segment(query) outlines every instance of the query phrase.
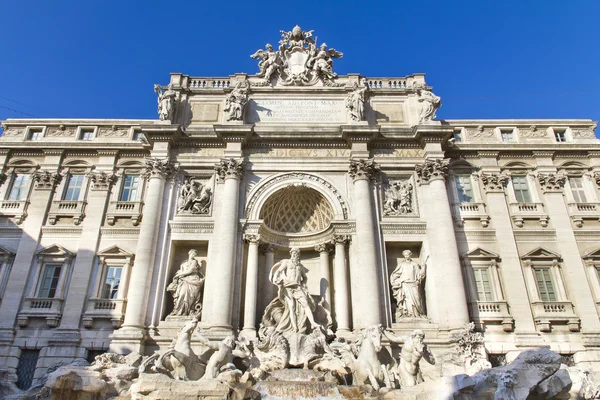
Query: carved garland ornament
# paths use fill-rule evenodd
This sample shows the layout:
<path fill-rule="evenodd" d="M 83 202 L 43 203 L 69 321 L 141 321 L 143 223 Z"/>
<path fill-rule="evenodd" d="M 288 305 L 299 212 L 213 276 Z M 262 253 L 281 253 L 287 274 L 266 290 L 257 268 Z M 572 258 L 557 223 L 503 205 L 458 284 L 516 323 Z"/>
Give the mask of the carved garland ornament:
<path fill-rule="evenodd" d="M 432 181 L 437 179 L 441 179 L 445 180 L 448 174 L 449 167 L 449 160 L 445 159 L 437 159 L 433 160 L 427 160 L 422 164 L 417 164 L 415 167 L 419 184 L 426 184 Z"/>
<path fill-rule="evenodd" d="M 564 186 L 566 182 L 566 176 L 562 173 L 557 173 L 543 174 L 541 173 L 537 175 L 538 181 L 542 187 L 543 191 L 561 191 Z"/>
<path fill-rule="evenodd" d="M 226 159 L 222 159 L 219 163 L 215 165 L 215 170 L 221 181 L 229 178 L 240 179 L 242 175 L 244 166 L 242 160 L 231 158 Z"/>
<path fill-rule="evenodd" d="M 380 171 L 380 167 L 375 163 L 374 159 L 371 158 L 366 160 L 362 159 L 355 160 L 351 158 L 348 172 L 351 177 L 355 180 L 362 179 L 366 179 L 370 180 L 375 179 L 377 175 Z"/>
<path fill-rule="evenodd" d="M 490 174 L 482 173 L 481 176 L 481 180 L 484 186 L 484 188 L 487 192 L 494 191 L 503 191 L 507 184 L 509 180 L 509 176 L 505 173 L 494 174 Z"/>

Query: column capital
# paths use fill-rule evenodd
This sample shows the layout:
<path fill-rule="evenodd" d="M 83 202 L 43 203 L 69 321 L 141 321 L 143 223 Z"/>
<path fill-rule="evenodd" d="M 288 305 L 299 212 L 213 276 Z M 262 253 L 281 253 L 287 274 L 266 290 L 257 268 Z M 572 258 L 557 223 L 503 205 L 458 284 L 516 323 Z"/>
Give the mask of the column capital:
<path fill-rule="evenodd" d="M 345 244 L 350 241 L 350 236 L 346 235 L 336 234 L 332 237 L 331 243 L 336 244 Z"/>
<path fill-rule="evenodd" d="M 256 244 L 260 243 L 260 234 L 248 233 L 247 233 L 243 235 L 243 239 L 247 242 L 252 244 Z"/>
<path fill-rule="evenodd" d="M 148 157 L 144 159 L 145 165 L 145 170 L 143 174 L 144 175 L 149 178 L 156 178 L 167 179 L 172 175 L 178 170 L 178 166 L 176 165 L 167 158 L 162 158 Z"/>
<path fill-rule="evenodd" d="M 432 181 L 440 179 L 445 181 L 448 174 L 449 159 L 428 159 L 422 164 L 418 164 L 414 167 L 417 174 L 419 184 L 427 184 Z"/>
<path fill-rule="evenodd" d="M 537 176 L 538 181 L 540 184 L 544 193 L 549 192 L 556 192 L 561 193 L 566 182 L 566 175 L 562 173 L 559 172 L 555 173 L 547 173 L 549 174 L 538 173 Z"/>
<path fill-rule="evenodd" d="M 355 181 L 360 179 L 373 180 L 377 175 L 381 171 L 379 167 L 375 162 L 373 158 L 368 159 L 350 159 L 350 163 L 348 173 Z"/>
<path fill-rule="evenodd" d="M 106 191 L 116 182 L 117 178 L 114 173 L 109 173 L 102 171 L 93 171 L 88 174 L 88 178 L 91 183 L 91 190 L 96 191 Z"/>
<path fill-rule="evenodd" d="M 222 158 L 219 163 L 215 165 L 215 170 L 220 180 L 225 180 L 230 178 L 237 179 L 241 179 L 244 167 L 244 163 L 242 159 L 228 158 Z"/>
<path fill-rule="evenodd" d="M 599 187 L 600 185 L 600 171 L 597 171 L 593 172 L 592 178 Z"/>
<path fill-rule="evenodd" d="M 331 250 L 330 244 L 328 243 L 322 243 L 315 246 L 314 247 L 315 251 L 319 252 L 320 253 L 329 253 Z"/>
<path fill-rule="evenodd" d="M 504 188 L 505 188 L 509 180 L 509 175 L 504 172 L 498 173 L 481 173 L 480 177 L 482 182 L 484 186 L 484 190 L 488 193 L 493 192 L 504 192 Z"/>
<path fill-rule="evenodd" d="M 62 175 L 56 172 L 52 172 L 47 170 L 38 170 L 33 173 L 33 177 L 35 184 L 35 188 L 38 190 L 52 190 L 62 179 Z"/>

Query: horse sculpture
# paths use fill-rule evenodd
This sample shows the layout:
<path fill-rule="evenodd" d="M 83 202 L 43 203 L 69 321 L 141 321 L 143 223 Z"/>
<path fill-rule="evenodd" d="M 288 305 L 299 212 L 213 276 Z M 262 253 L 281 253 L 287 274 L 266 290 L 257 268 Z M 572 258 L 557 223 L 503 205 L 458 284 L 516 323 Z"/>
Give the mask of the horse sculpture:
<path fill-rule="evenodd" d="M 204 375 L 206 366 L 197 356 L 193 351 L 190 344 L 192 335 L 197 327 L 198 320 L 194 318 L 182 327 L 172 349 L 170 349 L 158 357 L 155 363 L 155 370 L 159 371 L 169 371 L 175 379 L 182 380 L 198 380 Z"/>
<path fill-rule="evenodd" d="M 354 384 L 365 384 L 370 383 L 375 390 L 379 390 L 381 386 L 379 382 L 383 382 L 387 388 L 393 388 L 390 378 L 388 369 L 388 365 L 381 362 L 379 354 L 382 350 L 381 340 L 384 328 L 380 325 L 375 325 L 367 328 L 362 332 L 359 338 L 360 346 L 358 357 L 354 360 L 353 377 Z"/>

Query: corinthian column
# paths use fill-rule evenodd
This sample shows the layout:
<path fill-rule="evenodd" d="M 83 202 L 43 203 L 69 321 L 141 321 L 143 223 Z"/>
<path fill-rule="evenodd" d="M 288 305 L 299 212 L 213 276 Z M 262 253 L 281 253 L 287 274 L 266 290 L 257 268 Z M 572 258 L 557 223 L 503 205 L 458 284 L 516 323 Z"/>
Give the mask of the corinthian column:
<path fill-rule="evenodd" d="M 244 238 L 248 243 L 248 256 L 246 274 L 246 284 L 244 310 L 244 323 L 243 330 L 248 334 L 252 336 L 256 336 L 256 317 L 257 303 L 258 281 L 258 253 L 260 236 L 256 234 L 247 234 Z"/>
<path fill-rule="evenodd" d="M 350 160 L 349 173 L 354 182 L 354 212 L 356 228 L 356 244 L 357 248 L 355 253 L 357 260 L 352 262 L 350 272 L 351 276 L 354 329 L 359 329 L 381 323 L 381 302 L 382 298 L 380 288 L 378 271 L 380 267 L 378 260 L 375 240 L 374 217 L 370 183 L 379 170 L 372 159 L 366 160 Z"/>
<path fill-rule="evenodd" d="M 234 267 L 235 262 L 236 242 L 238 223 L 239 189 L 243 168 L 242 160 L 231 158 L 223 159 L 214 167 L 220 179 L 224 184 L 222 199 L 218 199 L 221 204 L 221 211 L 218 221 L 218 232 L 215 239 L 217 259 L 208 266 L 206 287 L 210 289 L 204 296 L 208 298 L 206 321 L 214 329 L 220 329 L 231 330 L 231 322 L 233 299 Z"/>
<path fill-rule="evenodd" d="M 443 327 L 450 328 L 460 327 L 469 321 L 467 304 L 452 216 L 446 186 L 446 181 L 449 160 L 429 159 L 416 167 L 419 184 L 427 189 L 423 193 L 426 205 L 427 235 L 429 244 L 430 258 L 428 262 L 428 275 L 426 282 L 426 294 L 429 316 Z"/>
<path fill-rule="evenodd" d="M 335 246 L 335 259 L 333 275 L 334 275 L 334 316 L 337 323 L 337 335 L 350 333 L 350 295 L 348 289 L 348 273 L 346 265 L 346 243 L 349 237 L 342 235 L 335 235 L 333 239 Z"/>
<path fill-rule="evenodd" d="M 146 312 L 155 257 L 157 241 L 162 209 L 162 203 L 166 179 L 174 173 L 176 169 L 169 159 L 146 158 L 145 175 L 148 180 L 148 188 L 145 197 L 143 217 L 140 227 L 140 231 L 135 253 L 136 257 L 129 282 L 127 305 L 124 323 L 117 337 L 124 336 L 129 332 L 143 339 L 144 333 Z"/>

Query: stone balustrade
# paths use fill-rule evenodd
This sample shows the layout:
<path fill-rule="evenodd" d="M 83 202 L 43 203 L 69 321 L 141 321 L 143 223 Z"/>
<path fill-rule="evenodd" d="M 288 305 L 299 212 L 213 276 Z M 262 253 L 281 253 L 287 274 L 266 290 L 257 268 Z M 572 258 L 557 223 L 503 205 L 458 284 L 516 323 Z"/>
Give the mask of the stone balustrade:
<path fill-rule="evenodd" d="M 0 215 L 14 217 L 17 224 L 20 224 L 24 220 L 27 215 L 27 208 L 30 201 L 22 200 L 4 200 L 0 202 Z"/>
<path fill-rule="evenodd" d="M 87 308 L 83 316 L 83 326 L 89 329 L 93 327 L 94 320 L 106 319 L 111 321 L 113 328 L 119 328 L 122 324 L 127 302 L 125 299 L 114 299 L 92 298 L 88 302 Z"/>
<path fill-rule="evenodd" d="M 129 202 L 121 201 L 111 201 L 108 208 L 107 213 L 107 223 L 110 225 L 114 225 L 117 218 L 130 218 L 134 226 L 138 225 L 142 217 L 142 211 L 144 203 L 140 201 L 133 201 Z"/>
<path fill-rule="evenodd" d="M 37 298 L 25 298 L 24 301 L 23 306 L 17 318 L 18 325 L 23 328 L 27 327 L 31 318 L 44 318 L 49 328 L 53 328 L 57 326 L 61 316 L 64 299 L 62 298 Z"/>
<path fill-rule="evenodd" d="M 600 203 L 577 203 L 573 202 L 567 204 L 569 213 L 573 223 L 579 228 L 583 227 L 584 219 L 592 220 L 596 220 L 600 219 L 600 215 L 599 213 L 600 207 Z"/>
<path fill-rule="evenodd" d="M 467 220 L 479 220 L 484 228 L 485 227 L 489 226 L 489 222 L 490 218 L 486 211 L 486 207 L 484 203 L 469 202 L 471 203 L 453 203 L 452 208 L 454 218 L 460 226 Z"/>
<path fill-rule="evenodd" d="M 217 89 L 230 88 L 231 84 L 230 78 L 225 77 L 221 78 L 209 77 L 190 77 L 188 80 L 188 89 Z"/>
<path fill-rule="evenodd" d="M 51 205 L 50 210 L 48 214 L 48 220 L 50 224 L 54 225 L 59 218 L 64 217 L 68 217 L 73 218 L 74 225 L 79 225 L 83 219 L 85 215 L 85 208 L 87 203 L 84 201 L 74 201 L 61 200 L 57 201 L 53 201 Z"/>
<path fill-rule="evenodd" d="M 524 223 L 524 220 L 528 219 L 539 220 L 540 224 L 545 228 L 548 224 L 549 217 L 545 211 L 543 204 L 538 202 L 531 202 L 529 203 L 510 203 L 509 208 L 511 216 L 514 222 L 517 227 L 523 227 Z"/>
<path fill-rule="evenodd" d="M 580 330 L 580 319 L 576 316 L 573 305 L 570 301 L 540 301 L 531 303 L 535 322 L 541 332 L 550 332 L 552 324 L 566 324 L 571 332 L 576 332 Z"/>
<path fill-rule="evenodd" d="M 480 301 L 470 302 L 470 312 L 472 319 L 480 325 L 491 324 L 501 324 L 504 331 L 511 332 L 514 328 L 514 320 L 509 312 L 508 303 L 502 300 L 503 301 Z"/>

